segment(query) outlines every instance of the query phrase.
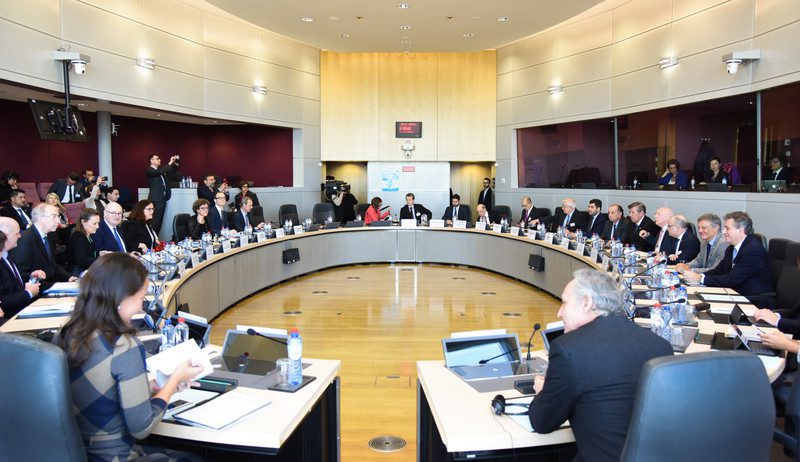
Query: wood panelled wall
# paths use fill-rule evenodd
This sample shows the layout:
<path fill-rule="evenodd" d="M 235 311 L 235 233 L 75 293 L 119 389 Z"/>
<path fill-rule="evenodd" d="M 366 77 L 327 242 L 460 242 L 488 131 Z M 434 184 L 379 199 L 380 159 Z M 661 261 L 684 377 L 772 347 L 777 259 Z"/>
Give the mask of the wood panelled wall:
<path fill-rule="evenodd" d="M 320 56 L 321 91 L 322 161 L 353 161 L 366 160 L 397 161 L 406 159 L 400 147 L 404 140 L 395 138 L 395 121 L 422 121 L 422 138 L 411 140 L 415 147 L 411 160 L 419 161 L 495 161 L 496 91 L 496 55 L 494 51 L 466 53 L 339 53 L 325 51 Z"/>

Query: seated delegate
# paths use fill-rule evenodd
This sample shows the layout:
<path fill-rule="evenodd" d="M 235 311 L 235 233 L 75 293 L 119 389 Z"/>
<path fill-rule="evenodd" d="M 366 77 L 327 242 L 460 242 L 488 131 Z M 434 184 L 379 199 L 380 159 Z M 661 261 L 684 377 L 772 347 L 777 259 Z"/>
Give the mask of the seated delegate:
<path fill-rule="evenodd" d="M 78 276 L 88 269 L 100 254 L 110 253 L 107 251 L 98 252 L 93 243 L 93 236 L 99 228 L 100 216 L 95 209 L 87 208 L 82 211 L 70 236 L 69 243 L 72 265 L 69 272 L 74 276 Z"/>
<path fill-rule="evenodd" d="M 154 448 L 135 445 L 134 439 L 144 439 L 160 421 L 172 395 L 187 386 L 203 369 L 187 361 L 179 364 L 164 386 L 151 397 L 151 389 L 157 386 L 148 382 L 144 360 L 145 350 L 131 326 L 131 317 L 141 311 L 143 297 L 147 294 L 148 282 L 146 269 L 138 260 L 124 253 L 113 253 L 99 258 L 83 276 L 74 310 L 70 318 L 52 341 L 65 351 L 70 369 L 72 401 L 74 405 L 78 427 L 87 445 L 86 450 L 90 460 L 127 460 L 159 452 Z M 189 456 L 171 453 L 169 457 Z"/>
<path fill-rule="evenodd" d="M 660 189 L 666 186 L 674 186 L 679 189 L 687 189 L 689 186 L 689 180 L 688 175 L 684 172 L 680 171 L 680 163 L 675 159 L 670 159 L 667 163 L 667 169 L 657 181 Z"/>
<path fill-rule="evenodd" d="M 364 222 L 367 226 L 373 222 L 383 220 L 387 218 L 391 212 L 391 206 L 384 212 L 380 211 L 382 204 L 382 199 L 376 196 L 372 198 L 370 207 L 365 211 Z"/>
<path fill-rule="evenodd" d="M 136 203 L 127 220 L 121 225 L 125 246 L 128 250 L 137 250 L 144 253 L 160 244 L 157 233 L 151 226 L 153 222 L 155 210 L 155 204 L 149 200 L 145 199 Z"/>
<path fill-rule="evenodd" d="M 209 212 L 210 204 L 208 200 L 204 199 L 198 199 L 193 202 L 192 209 L 195 214 L 191 216 L 187 224 L 187 237 L 196 240 L 201 239 L 203 235 L 210 232 L 210 227 Z"/>

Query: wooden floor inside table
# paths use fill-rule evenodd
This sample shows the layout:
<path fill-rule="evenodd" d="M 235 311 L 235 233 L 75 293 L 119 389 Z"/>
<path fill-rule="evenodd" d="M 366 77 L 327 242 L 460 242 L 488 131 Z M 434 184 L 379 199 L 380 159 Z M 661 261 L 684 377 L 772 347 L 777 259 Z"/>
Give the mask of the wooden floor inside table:
<path fill-rule="evenodd" d="M 412 461 L 416 459 L 416 360 L 442 359 L 441 339 L 449 336 L 451 332 L 502 328 L 519 335 L 521 344 L 525 344 L 534 324 L 555 321 L 560 302 L 553 297 L 526 284 L 477 269 L 446 266 L 413 264 L 409 265 L 370 265 L 333 269 L 300 278 L 259 293 L 241 302 L 221 315 L 213 324 L 212 343 L 222 344 L 226 330 L 240 324 L 279 328 L 298 327 L 303 340 L 304 357 L 341 360 L 342 461 Z M 368 440 L 381 435 L 399 436 L 407 441 L 407 446 L 398 452 L 382 454 L 368 448 Z M 538 335 L 533 349 L 542 348 Z"/>

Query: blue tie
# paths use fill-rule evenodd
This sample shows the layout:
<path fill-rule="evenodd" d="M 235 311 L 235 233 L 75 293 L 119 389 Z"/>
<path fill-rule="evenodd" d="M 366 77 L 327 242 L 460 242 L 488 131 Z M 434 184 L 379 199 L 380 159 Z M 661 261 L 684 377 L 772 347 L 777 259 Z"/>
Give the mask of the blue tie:
<path fill-rule="evenodd" d="M 50 246 L 48 240 L 47 236 L 45 235 L 43 238 L 43 244 L 46 250 L 48 258 L 52 261 L 52 255 Z"/>
<path fill-rule="evenodd" d="M 732 257 L 732 264 L 734 260 L 735 260 L 738 253 L 738 249 L 735 247 L 733 248 Z"/>
<path fill-rule="evenodd" d="M 125 248 L 120 236 L 117 231 L 116 227 L 115 226 L 112 230 L 114 236 L 119 248 L 119 251 L 125 251 Z"/>
<path fill-rule="evenodd" d="M 712 247 L 712 245 L 709 241 L 709 243 L 707 243 L 707 253 L 705 263 L 704 265 L 706 268 L 709 260 Z"/>
<path fill-rule="evenodd" d="M 569 222 L 570 216 L 571 215 L 566 215 L 564 220 L 564 224 L 563 222 L 562 227 L 566 228 Z"/>

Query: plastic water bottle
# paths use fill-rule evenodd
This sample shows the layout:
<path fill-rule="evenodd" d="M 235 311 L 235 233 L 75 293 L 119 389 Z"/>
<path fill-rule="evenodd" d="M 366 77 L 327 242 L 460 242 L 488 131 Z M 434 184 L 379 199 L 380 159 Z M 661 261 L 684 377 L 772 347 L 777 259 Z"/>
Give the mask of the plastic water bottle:
<path fill-rule="evenodd" d="M 174 330 L 174 340 L 175 344 L 183 343 L 189 339 L 189 328 L 185 321 L 185 317 L 179 317 L 178 322 Z"/>
<path fill-rule="evenodd" d="M 288 380 L 290 385 L 295 386 L 302 383 L 302 341 L 297 328 L 292 328 L 287 343 L 288 357 L 290 361 Z"/>
<path fill-rule="evenodd" d="M 727 178 L 723 177 L 721 181 L 723 185 L 727 185 Z"/>
<path fill-rule="evenodd" d="M 174 346 L 175 332 L 171 320 L 167 319 L 164 323 L 161 329 L 161 343 L 159 351 L 164 351 Z"/>
<path fill-rule="evenodd" d="M 655 303 L 650 310 L 650 317 L 651 331 L 659 336 L 662 327 L 663 319 L 661 315 L 662 309 L 660 303 Z"/>
<path fill-rule="evenodd" d="M 691 189 L 694 190 L 695 188 L 695 179 L 693 176 L 691 179 Z"/>
<path fill-rule="evenodd" d="M 666 340 L 671 342 L 672 335 L 670 323 L 672 316 L 671 310 L 670 306 L 664 306 L 661 313 L 662 319 L 662 323 L 660 333 L 661 337 Z"/>

